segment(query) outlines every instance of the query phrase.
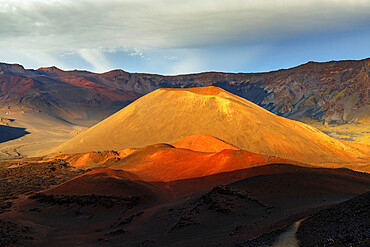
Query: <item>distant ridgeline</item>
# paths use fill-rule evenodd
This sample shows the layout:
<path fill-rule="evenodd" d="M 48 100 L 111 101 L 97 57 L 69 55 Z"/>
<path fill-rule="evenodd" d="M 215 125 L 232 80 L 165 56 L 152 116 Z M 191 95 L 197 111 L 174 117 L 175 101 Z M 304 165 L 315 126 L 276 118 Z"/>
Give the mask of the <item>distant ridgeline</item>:
<path fill-rule="evenodd" d="M 234 94 L 249 100 L 276 114 L 286 117 L 296 119 L 303 117 L 308 117 L 320 120 L 344 122 L 368 122 L 370 109 L 369 86 L 370 58 L 358 61 L 337 61 L 321 63 L 311 62 L 293 68 L 264 73 L 227 73 L 211 72 L 195 74 L 172 76 L 165 76 L 152 74 L 130 73 L 120 70 L 115 70 L 100 74 L 84 71 L 64 71 L 55 67 L 26 70 L 20 65 L 0 64 L 0 106 L 10 106 L 14 110 L 28 109 L 45 112 L 53 116 L 72 122 L 77 119 L 84 120 L 101 120 L 145 94 L 159 88 L 169 88 L 209 86 L 215 86 L 220 87 Z"/>

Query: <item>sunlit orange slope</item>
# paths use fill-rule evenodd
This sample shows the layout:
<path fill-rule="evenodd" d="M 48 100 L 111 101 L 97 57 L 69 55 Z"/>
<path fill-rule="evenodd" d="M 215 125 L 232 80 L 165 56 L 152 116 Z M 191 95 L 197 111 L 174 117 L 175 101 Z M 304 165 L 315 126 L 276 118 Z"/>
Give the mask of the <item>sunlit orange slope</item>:
<path fill-rule="evenodd" d="M 48 161 L 51 161 L 56 159 L 61 160 L 63 160 L 67 162 L 72 166 L 79 168 L 87 168 L 98 167 L 104 164 L 104 163 L 108 163 L 110 160 L 114 160 L 120 158 L 120 152 L 110 151 L 100 151 L 96 152 L 90 152 L 73 154 L 69 154 L 59 155 L 49 158 Z M 127 156 L 128 155 L 124 155 L 123 157 Z"/>
<path fill-rule="evenodd" d="M 72 153 L 102 150 L 119 150 L 125 148 L 135 148 L 160 143 L 172 143 L 178 139 L 189 135 L 202 134 L 213 136 L 239 148 L 256 153 L 277 156 L 306 163 L 316 162 L 342 162 L 365 161 L 369 159 L 369 146 L 362 146 L 361 151 L 354 146 L 330 137 L 316 129 L 303 123 L 277 116 L 258 106 L 244 99 L 216 87 L 205 87 L 203 88 L 179 89 L 159 89 L 142 97 L 120 111 L 51 151 L 52 152 Z"/>
<path fill-rule="evenodd" d="M 55 155 L 50 157 L 46 157 L 46 161 L 63 160 L 73 167 L 82 168 L 107 167 L 115 163 L 119 160 L 124 158 L 140 149 L 127 148 L 117 151 L 93 151 L 84 153 L 66 154 Z M 198 134 L 200 135 L 195 135 L 187 136 L 175 141 L 172 145 L 177 148 L 189 149 L 190 150 L 204 152 L 219 152 L 225 149 L 239 150 L 235 147 L 218 139 L 211 136 L 204 135 Z"/>
<path fill-rule="evenodd" d="M 219 152 L 225 149 L 239 150 L 238 149 L 238 148 L 225 142 L 218 139 L 208 135 L 198 134 L 196 135 L 192 135 L 183 137 L 176 141 L 172 143 L 173 146 L 177 148 L 181 148 L 188 149 L 195 151 L 206 152 Z"/>
<path fill-rule="evenodd" d="M 259 154 L 252 153 L 244 150 L 236 150 L 226 149 L 222 151 L 213 153 L 198 152 L 187 149 L 177 148 L 167 144 L 157 144 L 141 149 L 110 166 L 113 169 L 119 169 L 133 173 L 137 175 L 144 180 L 151 181 L 169 181 L 192 178 L 205 176 L 225 172 L 254 167 L 269 164 L 279 163 L 292 164 L 298 164 L 297 162 L 291 161 L 285 159 Z"/>

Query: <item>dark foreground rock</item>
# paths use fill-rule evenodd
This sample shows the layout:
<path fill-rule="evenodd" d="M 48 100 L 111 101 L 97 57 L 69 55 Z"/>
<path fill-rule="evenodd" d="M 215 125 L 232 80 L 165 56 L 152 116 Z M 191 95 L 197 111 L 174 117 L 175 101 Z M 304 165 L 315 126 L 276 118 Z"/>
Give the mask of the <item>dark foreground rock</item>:
<path fill-rule="evenodd" d="M 41 193 L 37 193 L 29 198 L 38 200 L 39 202 L 43 202 L 62 205 L 67 205 L 76 204 L 82 207 L 87 206 L 92 206 L 94 207 L 101 206 L 105 208 L 111 208 L 115 206 L 119 206 L 123 207 L 124 206 L 128 208 L 132 208 L 138 204 L 141 198 L 135 196 L 129 197 L 114 196 L 98 195 L 93 195 L 95 194 L 89 195 L 45 195 Z"/>
<path fill-rule="evenodd" d="M 18 244 L 20 241 L 25 240 L 29 240 L 33 237 L 29 236 L 32 232 L 31 233 L 31 228 L 25 226 L 21 226 L 12 222 L 6 221 L 0 219 L 0 246 L 5 246 Z"/>
<path fill-rule="evenodd" d="M 297 233 L 297 237 L 302 247 L 309 246 L 350 246 L 354 247 L 365 246 L 370 246 L 370 192 L 366 193 L 322 211 L 303 221 Z"/>

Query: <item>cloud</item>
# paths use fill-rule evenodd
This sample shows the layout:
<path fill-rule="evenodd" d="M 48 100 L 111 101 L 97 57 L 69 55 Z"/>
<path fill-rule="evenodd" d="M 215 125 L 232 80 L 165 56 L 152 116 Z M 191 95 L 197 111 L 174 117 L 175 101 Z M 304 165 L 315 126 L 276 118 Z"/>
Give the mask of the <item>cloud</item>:
<path fill-rule="evenodd" d="M 129 53 L 130 56 L 137 56 L 141 58 L 142 59 L 144 59 L 145 58 L 142 51 L 136 48 L 134 48 L 132 52 Z"/>
<path fill-rule="evenodd" d="M 58 54 L 43 52 L 45 51 L 25 50 L 12 49 L 14 48 L 9 47 L 0 50 L 1 58 L 0 62 L 13 63 L 21 63 L 27 67 L 28 66 L 34 68 L 38 67 L 57 66 L 64 69 L 72 69 L 74 68 L 68 65 L 69 64 L 64 63 Z"/>
<path fill-rule="evenodd" d="M 103 52 L 97 49 L 78 49 L 78 54 L 87 62 L 92 66 L 94 71 L 99 72 L 104 72 L 109 70 L 113 67 L 112 66 L 105 56 Z"/>
<path fill-rule="evenodd" d="M 262 40 L 280 39 L 303 33 L 336 31 L 357 28 L 369 28 L 365 26 L 370 20 L 370 1 L 360 0 L 355 1 L 335 0 L 322 1 L 314 0 L 303 0 L 299 1 L 291 0 L 262 0 L 258 1 L 246 0 L 190 0 L 186 1 L 174 0 L 125 0 L 121 1 L 113 0 L 82 0 L 78 1 L 66 0 L 26 0 L 0 1 L 0 44 L 8 43 L 21 48 L 54 50 L 59 49 L 71 50 L 76 49 L 85 49 L 112 48 L 121 47 L 141 49 L 170 47 L 186 48 L 213 45 L 255 42 Z"/>
<path fill-rule="evenodd" d="M 201 56 L 209 55 L 206 51 L 211 48 L 216 52 L 228 47 L 253 47 L 257 45 L 268 46 L 273 43 L 289 41 L 296 38 L 303 39 L 323 35 L 355 31 L 370 33 L 370 0 L 258 0 L 122 0 L 0 0 L 0 56 L 2 60 L 9 60 L 9 53 L 3 50 L 12 50 L 19 54 L 45 54 L 39 57 L 58 56 L 62 54 L 77 54 L 90 64 L 94 70 L 101 71 L 110 67 L 111 63 L 106 53 L 123 52 L 134 58 L 155 62 L 159 59 L 159 52 L 166 50 L 175 51 L 171 53 L 167 52 L 165 60 L 173 65 L 169 72 L 180 71 L 182 67 L 188 71 L 195 70 L 194 65 L 204 66 L 211 61 Z M 198 52 L 191 52 L 187 55 L 181 52 L 185 50 Z M 153 58 L 150 53 L 158 56 Z M 234 57 L 239 55 L 234 52 Z"/>

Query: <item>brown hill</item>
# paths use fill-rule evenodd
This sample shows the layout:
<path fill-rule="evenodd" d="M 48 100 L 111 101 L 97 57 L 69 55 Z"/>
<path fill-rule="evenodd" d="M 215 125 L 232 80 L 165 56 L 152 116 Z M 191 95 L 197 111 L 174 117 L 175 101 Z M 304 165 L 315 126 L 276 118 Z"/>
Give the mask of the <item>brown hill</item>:
<path fill-rule="evenodd" d="M 289 183 L 295 183 L 291 180 L 295 180 L 297 184 L 301 184 L 301 188 L 294 187 L 286 188 L 285 190 L 294 191 L 298 194 L 304 190 L 309 190 L 314 194 L 317 187 L 324 188 L 328 191 L 333 191 L 350 194 L 357 190 L 361 193 L 369 187 L 369 175 L 349 171 L 345 169 L 334 169 L 303 167 L 284 163 L 278 164 L 270 164 L 231 171 L 217 173 L 204 176 L 185 179 L 174 180 L 166 182 L 147 182 L 133 173 L 120 170 L 116 170 L 108 168 L 97 169 L 86 173 L 61 184 L 41 192 L 49 196 L 53 194 L 60 195 L 87 195 L 91 194 L 102 195 L 141 196 L 146 196 L 155 194 L 162 198 L 166 197 L 172 200 L 177 200 L 187 196 L 201 192 L 209 191 L 216 186 L 225 185 L 248 179 L 247 181 L 258 181 L 254 187 L 264 184 L 264 189 L 268 190 L 269 184 L 279 184 L 275 193 L 283 186 L 289 186 Z M 299 176 L 315 176 L 323 179 L 309 179 L 307 182 L 300 181 Z M 265 179 L 269 177 L 279 177 L 282 176 L 288 179 Z M 346 186 L 348 182 L 352 182 L 356 180 L 356 184 L 351 187 Z M 331 185 L 324 185 L 330 178 L 336 183 L 327 183 Z M 249 182 L 248 186 L 252 186 L 253 182 Z M 294 178 L 295 174 L 299 178 Z M 274 191 L 270 189 L 270 194 Z"/>
<path fill-rule="evenodd" d="M 172 143 L 184 136 L 199 134 L 203 134 L 215 137 L 237 147 L 251 152 L 280 157 L 306 163 L 333 162 L 358 162 L 369 161 L 369 145 L 363 145 L 361 149 L 332 138 L 312 127 L 302 123 L 277 116 L 246 100 L 216 87 L 204 87 L 202 88 L 180 89 L 160 89 L 144 96 L 115 114 L 54 149 L 50 152 L 72 153 L 105 150 L 119 150 L 125 148 L 135 148 L 160 143 Z"/>
<path fill-rule="evenodd" d="M 290 174 L 287 176 L 293 177 L 297 174 L 320 174 L 328 176 L 336 176 L 337 182 L 341 180 L 341 183 L 346 183 L 346 180 L 357 180 L 359 184 L 362 181 L 367 181 L 368 185 L 370 185 L 370 181 L 369 174 L 354 172 L 347 169 L 339 168 L 341 169 L 319 168 L 291 165 L 286 163 L 279 164 L 270 164 L 249 168 L 214 174 L 202 177 L 172 181 L 168 182 L 176 198 L 177 197 L 186 196 L 192 193 L 209 190 L 216 186 L 230 184 L 248 178 L 265 176 L 269 175 Z M 337 190 L 343 192 L 351 188 L 343 189 L 343 187 Z M 331 186 L 326 186 L 322 183 L 319 185 L 328 188 Z M 363 187 L 358 191 L 367 191 Z M 315 179 L 313 179 L 311 184 L 315 184 Z M 298 183 L 305 183 L 303 180 Z M 268 186 L 266 186 L 265 190 L 268 190 Z M 279 181 L 275 181 L 275 183 Z"/>
<path fill-rule="evenodd" d="M 128 172 L 109 169 L 98 169 L 86 173 L 75 178 L 50 189 L 44 191 L 41 193 L 48 195 L 54 194 L 65 195 L 110 195 L 128 197 L 133 197 L 131 196 L 140 197 L 144 202 L 153 201 L 168 197 L 168 191 L 153 184 L 141 181 L 139 177 L 134 174 Z"/>

